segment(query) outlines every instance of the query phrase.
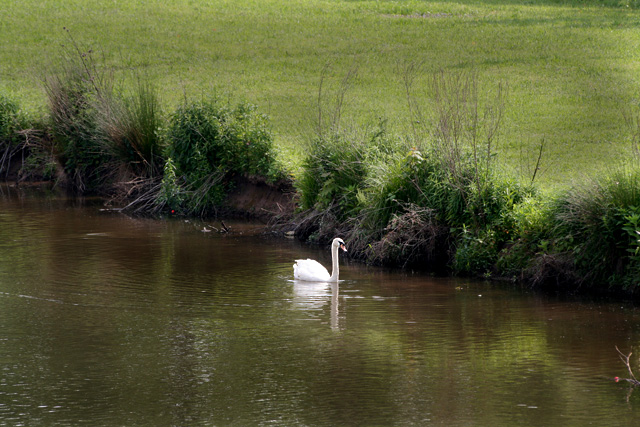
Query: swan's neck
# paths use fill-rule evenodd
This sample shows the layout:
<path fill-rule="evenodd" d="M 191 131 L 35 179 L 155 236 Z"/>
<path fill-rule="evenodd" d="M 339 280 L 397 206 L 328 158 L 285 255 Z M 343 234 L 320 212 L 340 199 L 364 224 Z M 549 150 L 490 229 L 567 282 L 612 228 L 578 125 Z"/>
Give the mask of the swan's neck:
<path fill-rule="evenodd" d="M 338 282 L 339 271 L 338 254 L 338 246 L 332 246 L 332 273 L 330 277 L 329 281 L 334 282 Z"/>

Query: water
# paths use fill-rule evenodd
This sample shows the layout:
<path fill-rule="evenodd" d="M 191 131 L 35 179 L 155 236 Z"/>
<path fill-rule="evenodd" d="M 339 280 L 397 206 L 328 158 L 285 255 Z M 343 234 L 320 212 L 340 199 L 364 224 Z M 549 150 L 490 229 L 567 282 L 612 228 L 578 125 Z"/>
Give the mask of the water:
<path fill-rule="evenodd" d="M 216 222 L 134 219 L 102 209 L 102 205 L 0 187 L 0 425 L 181 426 L 206 425 L 410 426 L 435 425 L 460 426 L 637 425 L 640 420 L 640 392 L 610 378 L 630 376 L 615 350 L 616 345 L 626 354 L 640 342 L 640 311 L 628 303 L 565 301 L 520 290 L 508 285 L 431 277 L 366 267 L 342 258 L 341 283 L 335 286 L 292 281 L 292 260 L 308 256 L 330 265 L 329 249 L 304 246 L 290 239 L 259 236 L 253 224 L 231 223 L 230 235 L 202 231 L 221 225 Z M 640 374 L 639 350 L 630 358 Z"/>

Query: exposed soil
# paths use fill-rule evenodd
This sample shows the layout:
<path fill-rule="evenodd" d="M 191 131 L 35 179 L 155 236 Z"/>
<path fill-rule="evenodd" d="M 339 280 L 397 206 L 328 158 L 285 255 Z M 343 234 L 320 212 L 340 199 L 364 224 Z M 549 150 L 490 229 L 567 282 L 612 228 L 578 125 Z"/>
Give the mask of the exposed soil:
<path fill-rule="evenodd" d="M 259 178 L 241 178 L 236 183 L 234 190 L 230 193 L 225 202 L 225 207 L 231 211 L 234 215 L 250 217 L 267 221 L 277 218 L 289 217 L 293 214 L 295 207 L 295 203 L 294 199 L 295 191 L 290 182 L 282 182 L 274 184 L 270 184 Z"/>

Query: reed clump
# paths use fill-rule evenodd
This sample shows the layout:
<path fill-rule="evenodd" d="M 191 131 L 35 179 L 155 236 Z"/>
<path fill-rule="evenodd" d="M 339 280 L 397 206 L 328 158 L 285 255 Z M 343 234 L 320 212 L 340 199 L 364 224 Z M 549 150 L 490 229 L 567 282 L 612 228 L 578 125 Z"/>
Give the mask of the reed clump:
<path fill-rule="evenodd" d="M 580 285 L 599 283 L 611 286 L 632 290 L 640 286 L 640 163 L 635 159 L 595 179 L 589 179 L 558 197 L 553 207 L 553 219 L 547 253 L 555 255 L 569 254 L 574 275 L 581 278 Z"/>
<path fill-rule="evenodd" d="M 145 79 L 139 77 L 133 90 L 121 94 L 109 93 L 101 97 L 97 106 L 98 113 L 96 118 L 100 144 L 108 155 L 123 168 L 122 172 L 131 176 L 140 176 L 150 178 L 160 176 L 164 163 L 162 153 L 163 145 L 160 133 L 163 122 L 157 91 L 154 85 Z"/>

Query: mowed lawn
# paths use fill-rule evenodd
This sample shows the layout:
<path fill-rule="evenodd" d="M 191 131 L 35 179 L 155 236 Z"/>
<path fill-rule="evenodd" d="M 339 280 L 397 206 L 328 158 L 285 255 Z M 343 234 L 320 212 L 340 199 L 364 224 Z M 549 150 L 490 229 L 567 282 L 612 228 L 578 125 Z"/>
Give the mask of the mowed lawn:
<path fill-rule="evenodd" d="M 508 89 L 498 154 L 513 173 L 530 174 L 542 139 L 545 143 L 542 183 L 560 186 L 609 166 L 618 159 L 630 156 L 630 129 L 624 118 L 627 113 L 638 114 L 640 102 L 640 11 L 625 6 L 603 7 L 596 1 L 576 1 L 574 5 L 550 1 L 464 1 L 216 0 L 125 1 L 121 0 L 0 0 L 0 90 L 18 99 L 23 107 L 38 111 L 46 102 L 38 80 L 58 59 L 62 44 L 70 44 L 68 32 L 81 47 L 90 49 L 125 82 L 141 73 L 157 85 L 165 112 L 170 112 L 184 97 L 193 98 L 216 93 L 231 99 L 251 101 L 271 117 L 275 139 L 285 158 L 295 164 L 304 153 L 304 145 L 317 126 L 319 89 L 322 78 L 324 118 L 330 115 L 346 75 L 357 70 L 343 100 L 341 125 L 372 126 L 383 118 L 391 131 L 407 135 L 412 127 L 403 77 L 407 65 L 416 64 L 421 71 L 410 94 L 427 112 L 429 108 L 428 76 L 437 71 L 476 73 L 481 93 L 490 96 L 502 82 Z"/>

